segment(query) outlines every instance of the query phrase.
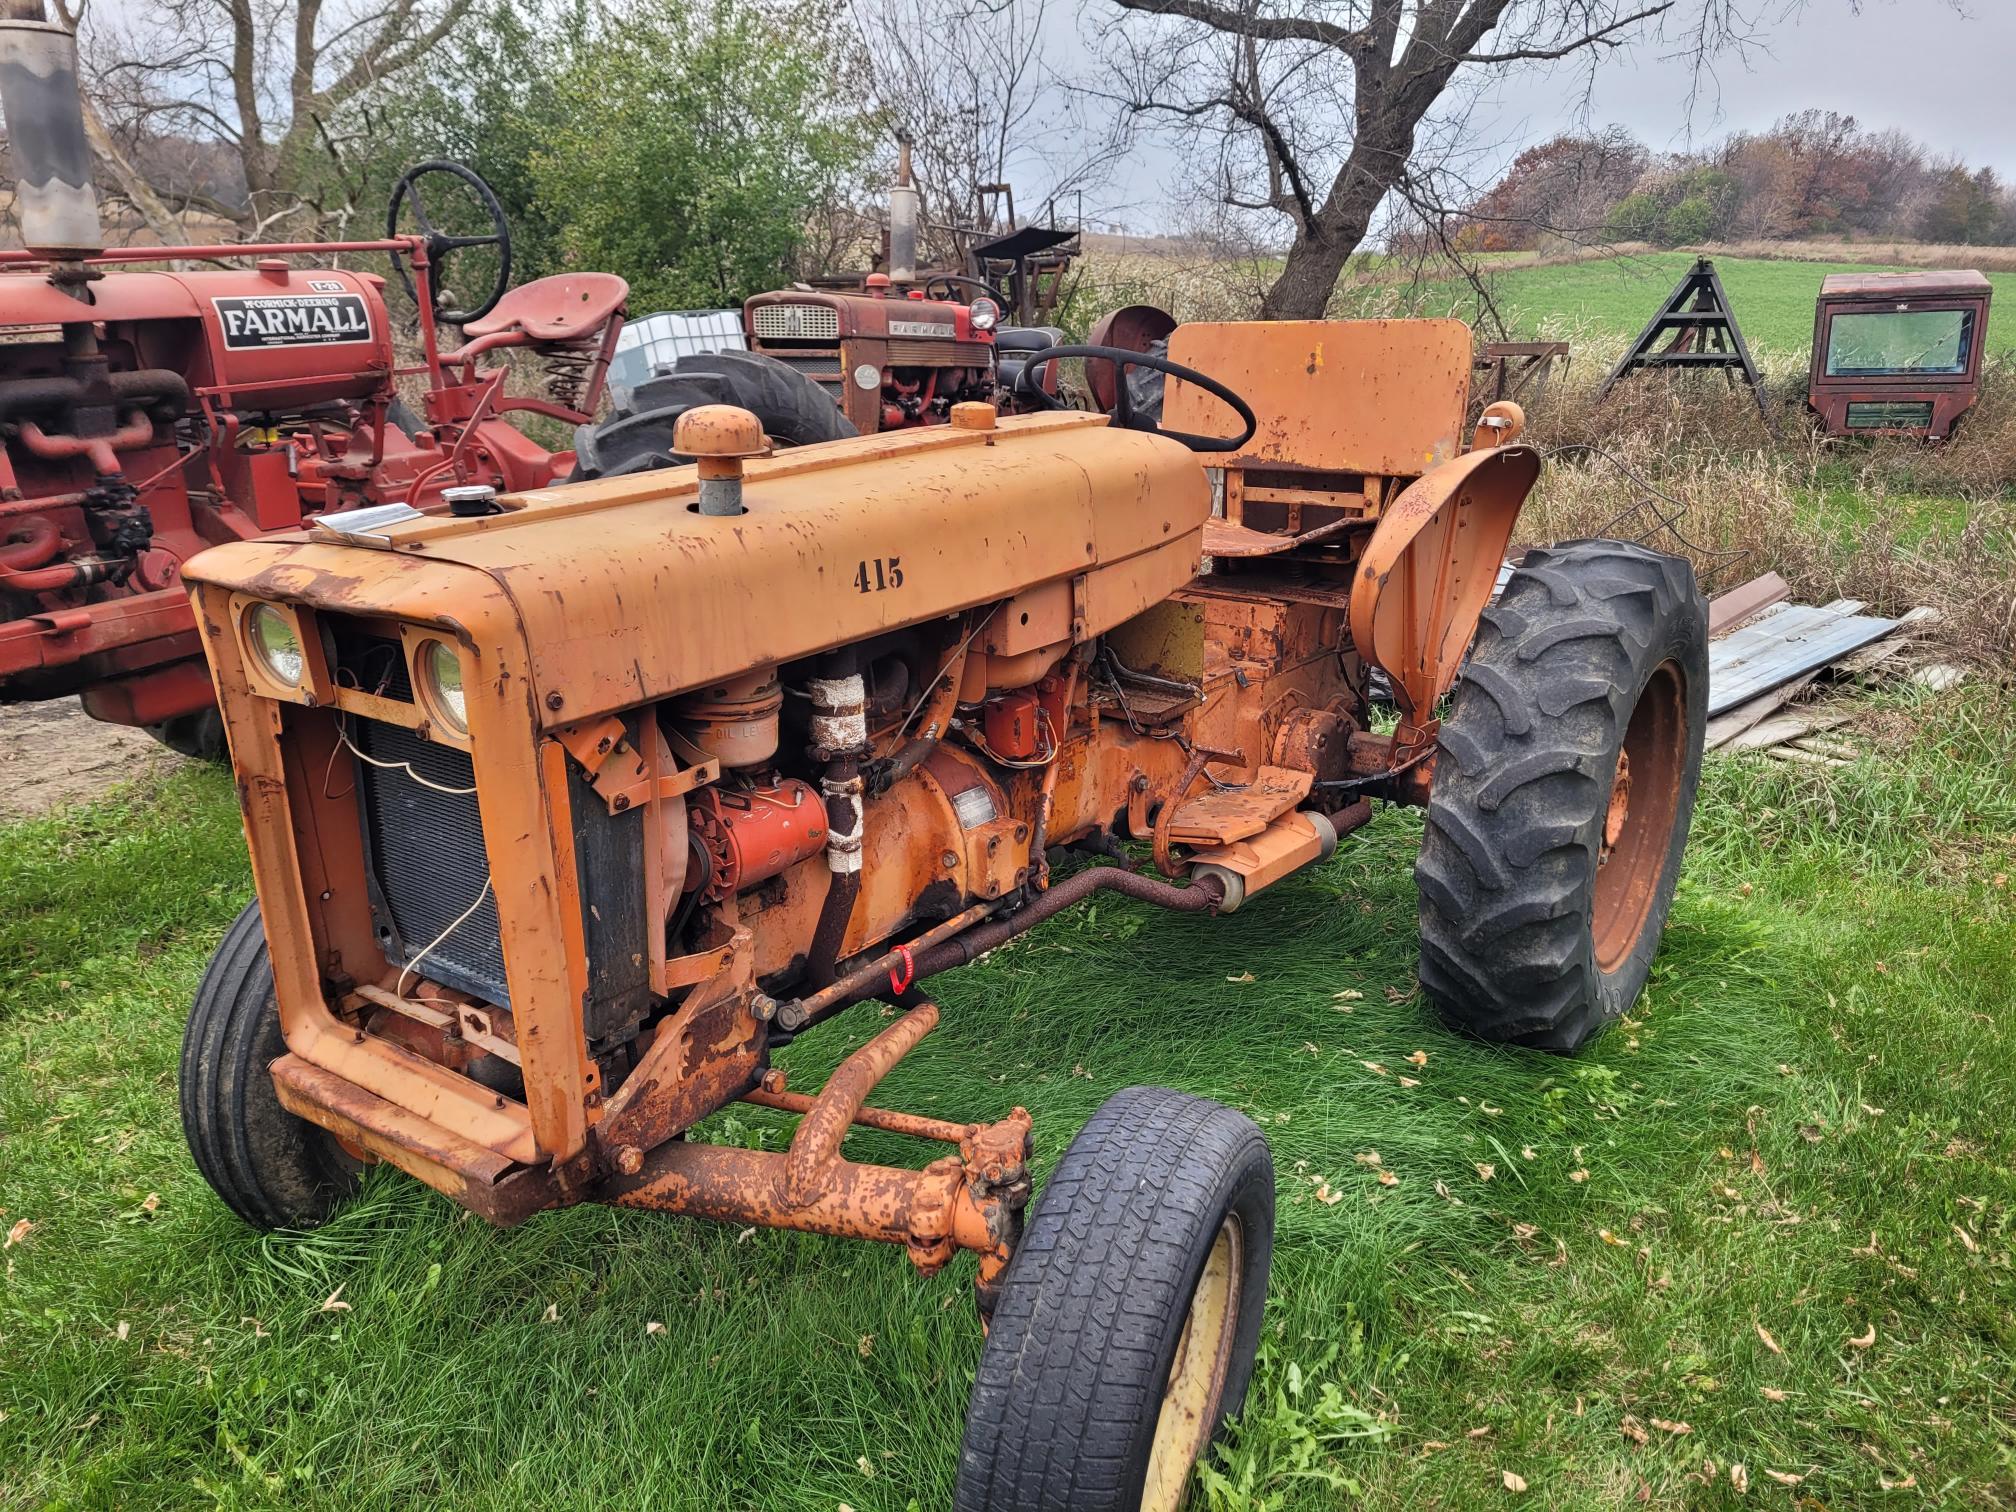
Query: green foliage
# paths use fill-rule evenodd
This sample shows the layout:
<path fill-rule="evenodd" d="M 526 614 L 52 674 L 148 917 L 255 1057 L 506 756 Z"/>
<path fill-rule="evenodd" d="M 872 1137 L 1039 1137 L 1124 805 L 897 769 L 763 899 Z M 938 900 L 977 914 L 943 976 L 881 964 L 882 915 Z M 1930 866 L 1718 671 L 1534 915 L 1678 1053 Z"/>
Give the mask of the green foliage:
<path fill-rule="evenodd" d="M 806 219 L 828 191 L 860 164 L 872 126 L 834 98 L 833 61 L 842 40 L 823 9 L 807 3 L 766 10 L 741 0 L 721 0 L 693 9 L 664 0 L 623 17 L 603 43 L 586 51 L 556 86 L 561 113 L 550 142 L 534 159 L 541 197 L 564 225 L 564 254 L 573 266 L 613 268 L 632 280 L 637 309 L 728 304 L 788 278 Z"/>
<path fill-rule="evenodd" d="M 372 177 L 385 185 L 410 160 L 446 156 L 466 163 L 492 183 L 512 223 L 519 281 L 566 269 L 606 269 L 630 280 L 632 311 L 730 304 L 793 278 L 807 221 L 854 186 L 879 133 L 851 86 L 852 44 L 835 13 L 811 0 L 712 0 L 696 7 L 658 0 L 613 14 L 583 3 L 537 9 L 522 0 L 493 0 L 486 13 L 461 30 L 384 129 Z"/>
<path fill-rule="evenodd" d="M 1605 223 L 1606 232 L 1612 240 L 1651 241 L 1657 239 L 1664 221 L 1665 207 L 1657 195 L 1640 190 L 1627 196 L 1612 209 Z"/>

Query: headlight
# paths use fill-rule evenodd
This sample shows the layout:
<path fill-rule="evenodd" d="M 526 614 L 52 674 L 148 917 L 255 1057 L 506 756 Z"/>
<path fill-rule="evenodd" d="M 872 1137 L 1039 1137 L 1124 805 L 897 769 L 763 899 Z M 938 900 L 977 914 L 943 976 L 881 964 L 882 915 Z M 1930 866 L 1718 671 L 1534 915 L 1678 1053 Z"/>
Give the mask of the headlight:
<path fill-rule="evenodd" d="M 439 640 L 429 640 L 422 645 L 419 657 L 419 670 L 426 698 L 433 711 L 458 734 L 468 734 L 466 697 L 460 656 L 453 647 Z"/>
<path fill-rule="evenodd" d="M 988 297 L 983 296 L 973 300 L 969 308 L 969 318 L 974 329 L 982 332 L 994 329 L 999 321 L 1001 313 L 1000 308 L 994 300 Z"/>
<path fill-rule="evenodd" d="M 296 631 L 287 617 L 271 604 L 255 604 L 247 611 L 245 620 L 246 638 L 251 651 L 268 675 L 288 687 L 301 687 L 306 671 L 305 655 Z"/>

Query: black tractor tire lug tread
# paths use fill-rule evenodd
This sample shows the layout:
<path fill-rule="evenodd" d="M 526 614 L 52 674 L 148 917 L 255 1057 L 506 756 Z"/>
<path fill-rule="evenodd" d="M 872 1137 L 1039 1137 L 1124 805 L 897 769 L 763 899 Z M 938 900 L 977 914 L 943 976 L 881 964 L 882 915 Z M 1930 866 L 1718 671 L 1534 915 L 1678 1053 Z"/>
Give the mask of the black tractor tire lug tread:
<path fill-rule="evenodd" d="M 1421 979 L 1425 991 L 1454 1026 L 1483 1038 L 1571 1053 L 1626 1009 L 1642 989 L 1672 895 L 1698 782 L 1706 698 L 1706 609 L 1688 563 L 1630 542 L 1576 541 L 1530 551 L 1485 615 L 1439 735 L 1448 761 L 1438 761 L 1416 873 L 1420 897 Z M 1655 902 L 1630 953 L 1608 974 L 1596 965 L 1592 927 L 1596 876 L 1617 756 L 1639 698 L 1655 670 L 1669 660 L 1683 673 L 1687 737 L 1673 837 L 1655 885 Z"/>

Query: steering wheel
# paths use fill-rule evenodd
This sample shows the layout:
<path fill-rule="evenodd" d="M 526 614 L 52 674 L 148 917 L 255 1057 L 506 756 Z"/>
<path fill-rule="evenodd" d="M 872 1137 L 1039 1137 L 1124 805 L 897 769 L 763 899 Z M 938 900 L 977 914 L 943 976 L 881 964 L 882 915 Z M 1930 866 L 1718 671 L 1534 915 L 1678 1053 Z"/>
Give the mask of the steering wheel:
<path fill-rule="evenodd" d="M 923 285 L 922 291 L 928 299 L 959 302 L 952 285 L 966 285 L 982 291 L 989 297 L 1005 312 L 1010 308 L 1010 302 L 1006 294 L 995 286 L 981 279 L 967 276 L 940 273 L 930 276 Z M 941 294 L 934 293 L 941 285 L 946 291 Z"/>
<path fill-rule="evenodd" d="M 1234 391 L 1195 369 L 1172 362 L 1165 357 L 1120 347 L 1082 345 L 1049 347 L 1029 352 L 1011 390 L 1021 399 L 1041 409 L 1053 410 L 1065 407 L 1036 384 L 1033 375 L 1040 366 L 1062 359 L 1102 359 L 1115 364 L 1115 405 L 1110 414 L 1115 425 L 1166 437 L 1199 452 L 1233 452 L 1244 446 L 1257 432 L 1257 420 L 1250 406 Z M 1146 367 L 1202 389 L 1232 409 L 1245 427 L 1237 437 L 1212 437 L 1166 429 L 1136 415 L 1123 371 L 1128 367 Z"/>
<path fill-rule="evenodd" d="M 494 308 L 509 287 L 511 264 L 511 235 L 503 208 L 492 188 L 478 174 L 458 162 L 431 159 L 411 167 L 396 181 L 389 200 L 386 227 L 387 239 L 399 237 L 398 223 L 404 202 L 410 194 L 414 216 L 426 241 L 429 264 L 434 271 L 434 287 L 439 289 L 449 255 L 460 248 L 491 245 L 498 247 L 498 269 L 491 289 L 480 303 L 468 309 L 448 310 L 436 306 L 433 317 L 443 323 L 462 325 L 480 318 Z M 451 235 L 436 229 L 426 213 L 418 182 L 431 174 L 459 180 L 473 190 L 490 218 L 492 229 L 489 235 Z M 408 296 L 417 300 L 416 285 L 402 258 L 393 253 L 391 263 Z"/>

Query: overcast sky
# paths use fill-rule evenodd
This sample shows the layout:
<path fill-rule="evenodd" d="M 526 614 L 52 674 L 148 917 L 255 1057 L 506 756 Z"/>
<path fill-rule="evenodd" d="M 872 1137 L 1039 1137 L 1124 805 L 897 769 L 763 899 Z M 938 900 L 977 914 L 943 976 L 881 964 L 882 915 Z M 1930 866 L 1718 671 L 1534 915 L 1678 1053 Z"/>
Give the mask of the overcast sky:
<path fill-rule="evenodd" d="M 2016 0 L 1966 0 L 1959 10 L 1940 0 L 1809 0 L 1791 21 L 1775 26 L 1745 58 L 1723 57 L 1689 121 L 1690 68 L 1652 42 L 1618 50 L 1599 62 L 1587 120 L 1595 126 L 1622 125 L 1655 150 L 1676 150 L 1714 140 L 1732 131 L 1761 129 L 1790 112 L 1812 107 L 1850 113 L 1869 128 L 1902 128 L 1940 154 L 1951 153 L 2016 180 L 2016 111 L 2010 99 L 2016 62 Z M 1506 163 L 1521 148 L 1578 126 L 1586 72 L 1563 66 L 1505 74 L 1473 113 L 1472 126 Z M 1186 165 L 1166 148 L 1146 143 L 1121 177 L 1128 182 L 1116 198 L 1137 200 L 1122 217 L 1143 230 L 1161 218 Z"/>

